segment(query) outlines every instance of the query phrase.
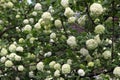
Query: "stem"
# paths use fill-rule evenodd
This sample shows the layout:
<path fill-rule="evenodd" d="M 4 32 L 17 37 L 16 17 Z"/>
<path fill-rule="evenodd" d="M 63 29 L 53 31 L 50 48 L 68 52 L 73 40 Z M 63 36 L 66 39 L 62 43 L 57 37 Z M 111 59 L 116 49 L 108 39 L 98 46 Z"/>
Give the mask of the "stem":
<path fill-rule="evenodd" d="M 91 18 L 89 11 L 90 13 L 89 8 L 89 7 L 86 1 L 85 0 L 86 12 L 89 19 L 93 25 L 94 27 L 95 25 L 95 24 L 92 18 L 92 16 Z"/>
<path fill-rule="evenodd" d="M 114 54 L 113 56 L 114 50 L 114 41 L 115 29 L 115 23 L 114 19 L 115 15 L 114 13 L 115 7 L 114 0 L 113 0 L 112 5 L 112 31 L 113 29 L 112 38 L 112 60 L 114 58 Z"/>
<path fill-rule="evenodd" d="M 61 17 L 62 26 L 64 30 L 66 38 L 67 36 L 68 38 L 68 35 L 65 27 L 63 21 Z"/>

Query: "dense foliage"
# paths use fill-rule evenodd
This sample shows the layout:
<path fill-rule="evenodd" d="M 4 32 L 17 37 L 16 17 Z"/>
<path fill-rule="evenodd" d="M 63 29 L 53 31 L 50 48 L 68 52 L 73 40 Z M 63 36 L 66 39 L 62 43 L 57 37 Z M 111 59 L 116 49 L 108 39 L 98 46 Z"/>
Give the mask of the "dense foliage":
<path fill-rule="evenodd" d="M 1 80 L 116 80 L 120 78 L 120 38 L 119 34 L 120 30 L 120 25 L 119 21 L 120 13 L 120 0 L 32 0 L 32 3 L 30 3 L 26 0 L 0 0 L 0 76 Z"/>

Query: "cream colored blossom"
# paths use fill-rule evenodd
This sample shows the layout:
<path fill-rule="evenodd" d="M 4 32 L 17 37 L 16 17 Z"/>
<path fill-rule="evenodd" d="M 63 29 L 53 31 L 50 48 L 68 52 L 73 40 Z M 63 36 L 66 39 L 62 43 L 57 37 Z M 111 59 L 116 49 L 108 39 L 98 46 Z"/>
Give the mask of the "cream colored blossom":
<path fill-rule="evenodd" d="M 101 15 L 102 14 L 104 10 L 101 4 L 97 3 L 93 3 L 90 7 L 90 10 L 91 14 L 96 16 L 97 15 Z"/>
<path fill-rule="evenodd" d="M 94 40 L 94 39 L 90 39 L 86 41 L 86 45 L 89 50 L 92 50 L 96 48 L 97 46 L 98 48 L 98 44 L 97 41 Z"/>
<path fill-rule="evenodd" d="M 67 74 L 71 72 L 71 68 L 69 64 L 63 64 L 62 67 L 62 72 L 63 74 Z"/>

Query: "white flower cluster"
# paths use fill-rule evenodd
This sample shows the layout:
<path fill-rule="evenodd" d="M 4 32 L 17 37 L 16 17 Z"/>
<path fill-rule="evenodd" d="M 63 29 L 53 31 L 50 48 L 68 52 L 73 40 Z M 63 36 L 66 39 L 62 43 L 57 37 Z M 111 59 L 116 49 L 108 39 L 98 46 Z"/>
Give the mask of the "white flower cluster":
<path fill-rule="evenodd" d="M 103 34 L 105 30 L 105 27 L 102 25 L 97 25 L 95 28 L 94 32 L 97 34 Z"/>
<path fill-rule="evenodd" d="M 90 39 L 86 41 L 86 45 L 89 50 L 92 50 L 98 47 L 98 45 L 97 41 L 93 39 Z"/>
<path fill-rule="evenodd" d="M 63 74 L 67 74 L 71 72 L 71 68 L 69 64 L 63 64 L 62 67 L 62 72 Z"/>
<path fill-rule="evenodd" d="M 113 74 L 118 77 L 120 77 L 120 67 L 115 67 L 113 71 Z"/>
<path fill-rule="evenodd" d="M 42 5 L 40 3 L 36 3 L 34 7 L 34 10 L 42 10 Z"/>
<path fill-rule="evenodd" d="M 54 25 L 59 28 L 62 27 L 62 23 L 61 20 L 57 19 L 56 21 L 55 19 Z"/>
<path fill-rule="evenodd" d="M 74 48 L 73 47 L 77 46 L 76 38 L 73 36 L 69 36 L 69 38 L 67 39 L 67 43 L 70 47 Z"/>
<path fill-rule="evenodd" d="M 102 53 L 102 54 L 105 59 L 107 59 L 111 58 L 112 53 L 110 52 L 112 51 L 107 50 Z"/>
<path fill-rule="evenodd" d="M 84 76 L 85 75 L 85 71 L 83 69 L 79 69 L 78 72 L 78 73 L 80 76 Z"/>
<path fill-rule="evenodd" d="M 43 62 L 39 62 L 39 64 L 38 62 L 36 66 L 37 70 L 43 71 L 44 67 L 44 63 Z"/>
<path fill-rule="evenodd" d="M 97 15 L 98 16 L 102 14 L 104 10 L 101 4 L 97 3 L 93 3 L 90 7 L 90 11 L 92 15 Z"/>
<path fill-rule="evenodd" d="M 61 5 L 65 8 L 69 6 L 69 0 L 61 0 Z"/>
<path fill-rule="evenodd" d="M 23 27 L 22 31 L 27 32 L 25 31 L 30 32 L 32 30 L 32 26 L 28 24 L 29 25 L 25 25 L 25 27 Z"/>
<path fill-rule="evenodd" d="M 65 8 L 64 16 L 65 15 L 67 17 L 72 17 L 74 15 L 74 11 L 69 7 Z"/>
<path fill-rule="evenodd" d="M 83 56 L 85 56 L 89 55 L 89 51 L 87 49 L 83 48 L 82 49 L 81 47 L 80 52 Z"/>
<path fill-rule="evenodd" d="M 51 13 L 47 12 L 44 12 L 41 17 L 42 17 L 43 20 L 51 20 L 52 16 L 51 17 Z"/>

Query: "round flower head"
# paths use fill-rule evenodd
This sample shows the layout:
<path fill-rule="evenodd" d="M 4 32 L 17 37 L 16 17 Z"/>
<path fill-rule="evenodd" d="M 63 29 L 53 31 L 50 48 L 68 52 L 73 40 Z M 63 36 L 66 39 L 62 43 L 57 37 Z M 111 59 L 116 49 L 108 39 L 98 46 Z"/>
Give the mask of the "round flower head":
<path fill-rule="evenodd" d="M 90 11 L 92 15 L 98 15 L 98 16 L 102 14 L 104 10 L 101 4 L 97 3 L 93 3 L 90 7 Z"/>
<path fill-rule="evenodd" d="M 48 12 L 44 12 L 42 15 L 42 19 L 45 20 L 51 20 L 52 17 L 50 13 Z"/>
<path fill-rule="evenodd" d="M 24 66 L 23 65 L 19 65 L 18 67 L 18 71 L 23 71 L 24 70 Z"/>
<path fill-rule="evenodd" d="M 69 64 L 64 64 L 62 67 L 62 72 L 63 74 L 67 74 L 71 72 L 71 68 Z"/>
<path fill-rule="evenodd" d="M 23 52 L 24 48 L 23 50 L 23 47 L 19 46 L 16 48 L 16 51 L 21 52 Z"/>
<path fill-rule="evenodd" d="M 40 3 L 36 3 L 35 7 L 34 5 L 34 10 L 41 10 L 42 9 L 42 5 Z"/>
<path fill-rule="evenodd" d="M 115 67 L 113 71 L 113 74 L 118 77 L 120 77 L 120 67 Z"/>
<path fill-rule="evenodd" d="M 7 54 L 8 52 L 6 48 L 2 48 L 0 54 L 2 56 L 8 55 Z"/>
<path fill-rule="evenodd" d="M 36 23 L 34 26 L 35 29 L 38 30 L 42 27 L 41 26 L 40 23 Z"/>
<path fill-rule="evenodd" d="M 16 61 L 21 61 L 21 56 L 16 55 L 14 56 L 15 60 Z"/>
<path fill-rule="evenodd" d="M 97 34 L 100 34 L 104 33 L 105 29 L 106 28 L 102 25 L 97 25 L 95 28 L 94 32 Z"/>
<path fill-rule="evenodd" d="M 67 44 L 71 47 L 73 47 L 77 46 L 76 38 L 74 36 L 70 36 L 67 40 Z"/>
<path fill-rule="evenodd" d="M 59 28 L 63 25 L 62 24 L 61 20 L 57 19 L 56 21 L 55 19 L 54 25 Z"/>
<path fill-rule="evenodd" d="M 15 44 L 11 44 L 9 47 L 9 51 L 11 52 L 15 52 L 16 50 L 16 45 Z"/>
<path fill-rule="evenodd" d="M 54 65 L 57 63 L 55 61 L 51 61 L 49 64 L 50 68 L 54 68 Z"/>
<path fill-rule="evenodd" d="M 101 43 L 100 36 L 98 35 L 97 34 L 94 38 L 94 39 L 99 45 Z"/>
<path fill-rule="evenodd" d="M 5 66 L 8 67 L 12 67 L 13 66 L 13 62 L 9 60 L 8 59 L 5 63 Z"/>
<path fill-rule="evenodd" d="M 30 25 L 25 25 L 25 28 L 24 26 L 23 31 L 27 31 L 30 32 L 32 28 Z"/>
<path fill-rule="evenodd" d="M 54 65 L 54 69 L 59 70 L 60 70 L 61 66 L 59 63 L 57 63 Z"/>
<path fill-rule="evenodd" d="M 29 20 L 28 19 L 24 19 L 23 22 L 24 24 L 28 24 L 29 22 Z"/>
<path fill-rule="evenodd" d="M 106 50 L 106 52 L 105 50 L 102 54 L 105 59 L 107 59 L 111 58 L 111 53 L 112 55 L 111 51 Z"/>
<path fill-rule="evenodd" d="M 65 14 L 66 17 L 70 17 L 74 15 L 74 14 L 73 10 L 69 7 L 65 8 L 64 16 Z"/>
<path fill-rule="evenodd" d="M 54 73 L 55 78 L 56 77 L 59 77 L 60 75 L 60 71 L 58 70 L 57 69 Z"/>
<path fill-rule="evenodd" d="M 1 56 L 0 62 L 3 63 L 6 61 L 6 57 L 4 55 L 2 58 Z"/>
<path fill-rule="evenodd" d="M 37 16 L 37 12 L 35 11 L 33 11 L 32 14 L 33 16 Z"/>
<path fill-rule="evenodd" d="M 11 2 L 9 2 L 6 4 L 8 8 L 11 8 L 15 5 Z"/>
<path fill-rule="evenodd" d="M 80 76 L 84 76 L 85 74 L 84 70 L 83 69 L 79 69 L 78 72 L 78 73 Z"/>
<path fill-rule="evenodd" d="M 85 56 L 89 55 L 89 51 L 87 49 L 83 48 L 82 49 L 81 47 L 80 52 L 83 56 Z"/>
<path fill-rule="evenodd" d="M 56 37 L 56 33 L 51 33 L 50 36 L 51 39 L 55 39 Z"/>
<path fill-rule="evenodd" d="M 40 62 L 36 65 L 37 69 L 38 70 L 43 71 L 44 66 L 43 62 Z"/>
<path fill-rule="evenodd" d="M 68 19 L 68 23 L 74 23 L 76 19 L 75 17 L 71 17 Z"/>
<path fill-rule="evenodd" d="M 65 8 L 69 6 L 69 0 L 61 0 L 61 5 Z"/>
<path fill-rule="evenodd" d="M 86 45 L 89 50 L 91 50 L 95 49 L 98 45 L 98 44 L 94 39 L 90 39 L 86 41 Z"/>

